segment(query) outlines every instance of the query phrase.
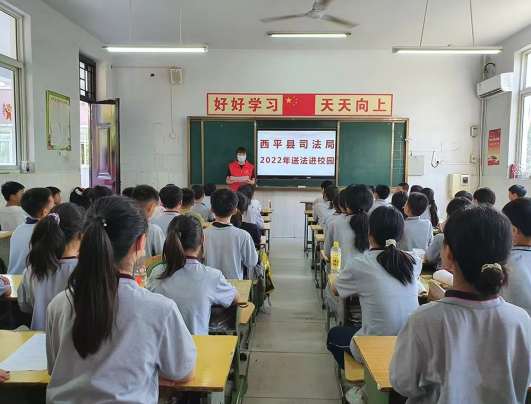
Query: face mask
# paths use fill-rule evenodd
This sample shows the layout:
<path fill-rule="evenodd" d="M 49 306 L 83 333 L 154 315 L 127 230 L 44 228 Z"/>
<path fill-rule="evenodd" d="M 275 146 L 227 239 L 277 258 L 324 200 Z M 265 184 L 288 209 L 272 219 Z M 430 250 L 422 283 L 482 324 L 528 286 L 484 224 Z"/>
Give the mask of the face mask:
<path fill-rule="evenodd" d="M 243 163 L 246 161 L 246 156 L 237 156 L 237 158 L 238 162 Z"/>

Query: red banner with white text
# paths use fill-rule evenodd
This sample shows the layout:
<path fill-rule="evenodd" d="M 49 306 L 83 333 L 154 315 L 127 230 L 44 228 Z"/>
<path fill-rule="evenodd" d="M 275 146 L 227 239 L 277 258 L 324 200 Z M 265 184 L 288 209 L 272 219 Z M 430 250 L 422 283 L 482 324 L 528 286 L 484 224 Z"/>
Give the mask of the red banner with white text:
<path fill-rule="evenodd" d="M 372 116 L 381 117 L 392 117 L 393 94 L 287 94 L 207 93 L 207 115 L 230 116 L 321 116 L 368 117 Z"/>

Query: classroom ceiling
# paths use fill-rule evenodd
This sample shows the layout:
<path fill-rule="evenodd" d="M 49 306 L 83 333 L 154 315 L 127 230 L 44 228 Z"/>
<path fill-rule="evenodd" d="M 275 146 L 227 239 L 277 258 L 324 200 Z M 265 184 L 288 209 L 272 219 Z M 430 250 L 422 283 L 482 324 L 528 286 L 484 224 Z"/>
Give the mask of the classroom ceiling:
<path fill-rule="evenodd" d="M 259 18 L 305 13 L 312 8 L 313 0 L 182 0 L 182 44 L 195 44 L 208 43 L 212 49 L 315 49 L 390 50 L 393 45 L 418 45 L 426 2 L 422 0 L 335 0 L 326 13 L 362 24 L 352 31 L 352 37 L 345 40 L 321 40 L 271 39 L 265 34 L 269 31 L 306 31 L 310 32 L 345 31 L 341 27 L 330 22 L 305 18 L 267 24 L 260 23 Z M 42 0 L 105 43 L 120 44 L 128 43 L 130 0 Z M 531 24 L 531 0 L 473 0 L 475 37 L 477 45 L 494 45 Z M 132 0 L 131 44 L 174 44 L 179 42 L 179 0 Z M 423 44 L 428 45 L 472 45 L 468 0 L 431 0 L 429 6 Z"/>

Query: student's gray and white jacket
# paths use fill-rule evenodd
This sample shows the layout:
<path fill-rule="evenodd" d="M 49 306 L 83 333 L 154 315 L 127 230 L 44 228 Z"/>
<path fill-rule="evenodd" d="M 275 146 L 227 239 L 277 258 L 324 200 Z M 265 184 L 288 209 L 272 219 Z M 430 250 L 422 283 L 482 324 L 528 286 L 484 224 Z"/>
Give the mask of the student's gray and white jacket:
<path fill-rule="evenodd" d="M 195 201 L 194 205 L 192 206 L 191 211 L 195 212 L 201 215 L 203 218 L 205 222 L 210 222 L 214 220 L 215 218 L 214 214 L 210 211 L 210 208 L 206 208 L 208 207 L 202 202 Z"/>
<path fill-rule="evenodd" d="M 263 228 L 265 223 L 263 218 L 261 215 L 261 211 L 256 208 L 257 207 L 249 206 L 247 212 L 243 221 L 247 223 L 251 223 L 257 225 L 259 229 Z"/>
<path fill-rule="evenodd" d="M 474 300 L 479 296 L 450 290 L 443 299 L 423 306 L 413 312 L 399 334 L 389 370 L 390 382 L 396 392 L 409 398 L 408 404 L 459 404 L 463 403 L 494 404 L 523 404 L 531 381 L 531 318 L 524 310 L 506 302 L 500 297 L 492 297 L 487 300 Z"/>
<path fill-rule="evenodd" d="M 341 269 L 344 269 L 351 258 L 364 254 L 354 247 L 355 232 L 351 229 L 350 221 L 353 216 L 347 216 L 341 217 L 329 223 L 325 239 L 324 248 L 324 252 L 327 257 L 330 257 L 330 253 L 334 242 L 338 242 L 341 249 Z"/>
<path fill-rule="evenodd" d="M 369 213 L 369 215 L 376 209 L 379 207 L 384 206 L 389 206 L 389 204 L 386 200 L 380 199 L 375 199 L 373 203 L 368 213 Z"/>
<path fill-rule="evenodd" d="M 340 297 L 345 298 L 358 294 L 362 311 L 362 327 L 354 336 L 396 336 L 404 325 L 409 315 L 419 307 L 418 298 L 417 281 L 423 265 L 419 257 L 413 256 L 415 260 L 413 271 L 413 284 L 404 285 L 385 270 L 377 261 L 377 256 L 384 250 L 372 250 L 367 253 L 350 259 L 344 270 L 340 272 L 334 283 Z M 350 344 L 350 349 L 356 361 L 363 364 L 363 359 L 353 339 Z"/>
<path fill-rule="evenodd" d="M 330 202 L 323 202 L 317 204 L 313 206 L 313 218 L 318 224 L 322 226 L 324 220 L 335 213 L 335 209 L 331 208 L 330 207 Z"/>
<path fill-rule="evenodd" d="M 151 223 L 160 227 L 165 237 L 167 236 L 169 225 L 174 218 L 180 215 L 178 212 L 168 211 L 164 211 L 166 212 L 163 212 L 159 215 L 151 219 Z"/>
<path fill-rule="evenodd" d="M 38 331 L 44 331 L 46 326 L 46 314 L 48 306 L 55 296 L 66 289 L 68 285 L 68 280 L 78 263 L 78 258 L 64 258 L 60 260 L 60 266 L 54 273 L 50 273 L 43 281 L 39 281 L 32 273 L 31 268 L 24 269 L 21 282 L 17 291 L 18 304 L 23 312 L 32 314 L 31 330 Z"/>
<path fill-rule="evenodd" d="M 26 267 L 26 260 L 30 250 L 30 240 L 36 223 L 24 223 L 17 227 L 13 233 L 10 240 L 10 251 L 8 268 L 7 273 L 11 275 L 20 275 Z"/>
<path fill-rule="evenodd" d="M 501 294 L 506 301 L 522 308 L 531 316 L 531 247 L 519 246 L 514 246 L 511 251 L 507 267 L 510 269 L 508 284 L 506 288 L 502 289 Z"/>
<path fill-rule="evenodd" d="M 212 226 L 204 230 L 205 238 L 206 238 L 204 247 L 206 260 L 206 264 L 211 267 L 217 268 L 222 272 L 226 279 L 243 279 L 243 271 L 242 264 L 249 268 L 254 267 L 258 261 L 258 257 L 253 240 L 248 232 L 237 228 L 229 224 L 214 222 Z"/>
<path fill-rule="evenodd" d="M 439 233 L 433 237 L 433 241 L 431 243 L 425 251 L 425 257 L 428 262 L 433 264 L 436 263 L 438 269 L 444 267 L 441 257 L 441 253 L 444 239 L 444 233 Z"/>
<path fill-rule="evenodd" d="M 0 208 L 0 227 L 2 231 L 13 231 L 19 226 L 25 222 L 28 215 L 20 206 L 5 206 Z"/>
<path fill-rule="evenodd" d="M 157 403 L 159 395 L 159 374 L 171 380 L 180 380 L 189 374 L 195 366 L 197 354 L 195 344 L 175 303 L 163 296 L 149 291 L 141 287 L 132 279 L 120 279 L 117 296 L 117 312 L 112 332 L 112 340 L 103 343 L 98 352 L 82 360 L 74 346 L 72 338 L 72 331 L 75 318 L 71 302 L 73 298 L 63 291 L 53 299 L 48 308 L 46 334 L 48 369 L 51 379 L 47 388 L 47 403 L 66 403 L 73 404 L 96 403 L 121 403 L 136 404 Z"/>
<path fill-rule="evenodd" d="M 148 223 L 148 228 L 146 244 L 145 248 L 146 254 L 146 258 L 149 258 L 158 255 L 162 254 L 165 241 L 166 237 L 161 228 L 157 225 L 152 223 Z"/>
<path fill-rule="evenodd" d="M 238 291 L 226 279 L 219 270 L 203 265 L 198 259 L 188 258 L 185 266 L 168 278 L 157 279 L 166 270 L 166 265 L 160 265 L 154 268 L 147 287 L 150 291 L 161 294 L 173 300 L 177 305 L 187 327 L 192 335 L 208 335 L 211 310 L 212 305 L 218 304 L 228 308 L 232 303 Z"/>
<path fill-rule="evenodd" d="M 262 206 L 259 200 L 255 199 L 252 199 L 250 202 L 249 206 L 251 206 L 258 210 L 260 213 L 262 210 Z"/>
<path fill-rule="evenodd" d="M 323 220 L 322 229 L 323 227 L 323 233 L 326 234 L 327 230 L 326 230 L 329 223 L 339 218 L 343 218 L 347 216 L 347 214 L 346 213 L 342 213 L 338 214 L 337 212 L 327 217 Z"/>
<path fill-rule="evenodd" d="M 414 248 L 426 251 L 429 244 L 433 239 L 433 229 L 430 221 L 421 219 L 418 217 L 409 217 L 405 219 L 404 226 L 404 232 L 402 240 L 398 244 L 399 248 L 405 251 L 412 251 Z"/>

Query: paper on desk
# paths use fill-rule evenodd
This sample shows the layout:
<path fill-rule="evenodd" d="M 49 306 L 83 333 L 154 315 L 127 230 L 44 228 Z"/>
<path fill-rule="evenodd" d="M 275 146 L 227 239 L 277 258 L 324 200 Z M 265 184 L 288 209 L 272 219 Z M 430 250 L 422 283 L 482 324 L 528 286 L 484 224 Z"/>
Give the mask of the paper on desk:
<path fill-rule="evenodd" d="M 46 343 L 46 335 L 43 333 L 38 333 L 33 336 L 4 361 L 0 365 L 0 369 L 3 369 L 7 371 L 32 371 L 47 370 Z"/>
<path fill-rule="evenodd" d="M 239 177 L 231 176 L 230 179 L 235 182 L 246 182 L 250 179 L 249 178 L 248 176 L 243 176 Z"/>

